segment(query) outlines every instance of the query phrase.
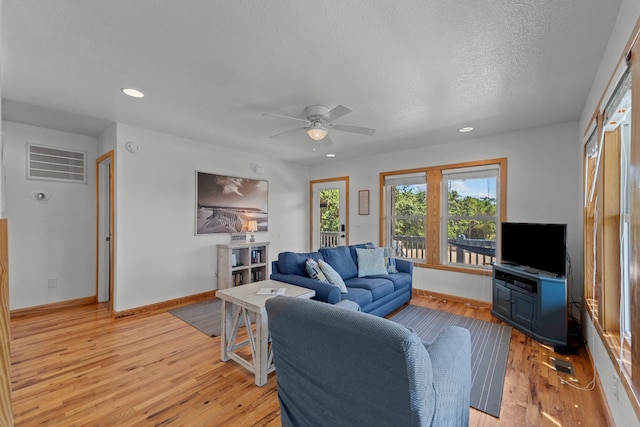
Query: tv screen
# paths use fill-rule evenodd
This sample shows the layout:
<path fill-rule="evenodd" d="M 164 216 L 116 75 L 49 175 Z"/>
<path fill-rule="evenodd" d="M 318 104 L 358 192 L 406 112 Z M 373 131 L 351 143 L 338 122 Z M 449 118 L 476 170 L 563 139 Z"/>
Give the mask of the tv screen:
<path fill-rule="evenodd" d="M 566 276 L 566 224 L 548 224 L 503 222 L 501 229 L 501 262 L 516 264 L 560 276 Z"/>

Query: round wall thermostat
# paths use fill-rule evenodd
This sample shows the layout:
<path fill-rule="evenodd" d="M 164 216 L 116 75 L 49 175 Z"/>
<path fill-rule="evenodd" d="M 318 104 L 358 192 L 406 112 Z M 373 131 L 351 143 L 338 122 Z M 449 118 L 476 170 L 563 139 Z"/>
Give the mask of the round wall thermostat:
<path fill-rule="evenodd" d="M 139 146 L 135 143 L 131 141 L 130 141 L 126 143 L 126 148 L 129 152 L 133 153 L 137 153 L 139 150 Z"/>

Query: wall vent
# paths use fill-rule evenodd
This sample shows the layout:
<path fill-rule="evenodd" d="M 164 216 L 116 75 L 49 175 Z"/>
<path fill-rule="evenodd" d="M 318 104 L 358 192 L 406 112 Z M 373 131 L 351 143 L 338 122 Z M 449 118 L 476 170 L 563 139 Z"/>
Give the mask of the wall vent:
<path fill-rule="evenodd" d="M 86 164 L 86 152 L 36 145 L 27 143 L 27 178 L 35 180 L 48 180 L 81 183 L 87 183 Z"/>

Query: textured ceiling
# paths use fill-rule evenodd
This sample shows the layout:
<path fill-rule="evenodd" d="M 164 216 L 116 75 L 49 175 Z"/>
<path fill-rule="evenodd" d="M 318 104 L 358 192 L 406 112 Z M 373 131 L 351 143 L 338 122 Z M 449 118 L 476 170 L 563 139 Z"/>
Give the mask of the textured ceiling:
<path fill-rule="evenodd" d="M 618 12 L 621 0 L 502 0 L 302 1 L 100 0 L 4 0 L 1 13 L 3 119 L 95 135 L 116 121 L 303 164 L 331 161 L 323 155 L 334 151 L 339 159 L 357 158 L 361 153 L 376 154 L 579 119 Z M 294 121 L 261 114 L 267 112 L 301 117 L 305 106 L 318 104 L 333 108 L 341 103 L 354 111 L 336 123 L 377 128 L 374 137 L 331 131 L 334 146 L 313 151 L 309 138 L 303 132 L 272 141 L 268 136 L 300 125 Z M 142 100 L 125 97 L 119 89 L 133 86 L 147 94 Z M 472 134 L 460 135 L 457 130 L 464 126 L 476 127 Z"/>

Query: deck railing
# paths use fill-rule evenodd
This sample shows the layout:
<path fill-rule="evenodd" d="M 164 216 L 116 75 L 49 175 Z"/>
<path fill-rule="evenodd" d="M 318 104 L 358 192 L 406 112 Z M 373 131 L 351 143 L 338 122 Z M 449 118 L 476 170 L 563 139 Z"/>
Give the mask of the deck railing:
<path fill-rule="evenodd" d="M 447 252 L 448 262 L 470 265 L 479 265 L 477 266 L 490 265 L 495 261 L 495 240 L 473 239 L 466 239 L 462 236 L 457 239 L 449 239 L 447 246 Z M 392 248 L 393 246 L 396 252 L 396 256 L 405 258 L 416 259 L 426 259 L 426 250 L 424 237 L 416 236 L 393 236 Z"/>
<path fill-rule="evenodd" d="M 320 232 L 320 248 L 324 248 L 335 247 L 339 245 L 339 240 L 340 232 Z"/>
<path fill-rule="evenodd" d="M 449 263 L 484 266 L 495 262 L 495 241 L 482 239 L 466 239 L 462 236 L 456 239 L 449 239 L 447 246 L 447 257 Z M 418 236 L 393 236 L 393 240 L 391 245 L 395 250 L 397 257 L 419 260 L 426 260 L 426 253 L 425 238 Z M 320 246 L 321 248 L 338 246 L 340 232 L 320 232 Z"/>

